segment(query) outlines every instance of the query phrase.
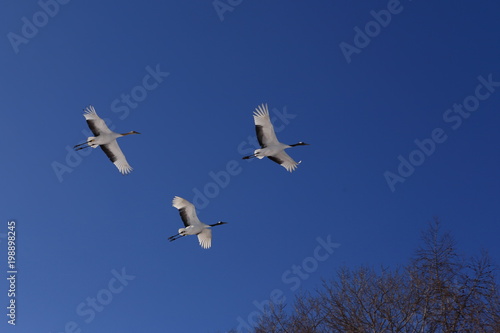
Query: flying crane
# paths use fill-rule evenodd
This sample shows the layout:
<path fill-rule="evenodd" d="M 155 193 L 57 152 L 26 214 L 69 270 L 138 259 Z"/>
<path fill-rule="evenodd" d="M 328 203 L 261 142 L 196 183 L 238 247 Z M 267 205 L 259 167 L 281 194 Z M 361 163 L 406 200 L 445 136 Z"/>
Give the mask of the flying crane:
<path fill-rule="evenodd" d="M 220 225 L 227 224 L 227 222 L 220 221 L 214 224 L 208 225 L 200 221 L 197 216 L 195 206 L 188 201 L 180 197 L 175 196 L 172 202 L 173 207 L 177 208 L 185 227 L 178 230 L 178 234 L 172 236 L 168 238 L 171 242 L 187 235 L 197 235 L 201 248 L 207 249 L 211 247 L 212 233 L 211 228 Z"/>
<path fill-rule="evenodd" d="M 78 150 L 90 147 L 95 148 L 100 147 L 108 157 L 115 165 L 122 174 L 127 174 L 131 172 L 132 168 L 128 163 L 116 140 L 117 138 L 133 134 L 140 134 L 139 132 L 133 131 L 121 134 L 111 131 L 107 126 L 103 119 L 98 116 L 93 106 L 89 105 L 84 111 L 84 116 L 88 125 L 95 137 L 88 137 L 86 142 L 74 146 L 75 150 Z"/>
<path fill-rule="evenodd" d="M 272 124 L 270 118 L 267 104 L 262 104 L 256 108 L 253 116 L 256 130 L 257 138 L 261 148 L 254 151 L 254 154 L 243 157 L 243 159 L 249 159 L 253 157 L 260 159 L 266 157 L 282 166 L 289 172 L 293 172 L 302 161 L 296 162 L 283 150 L 290 148 L 303 145 L 308 145 L 307 143 L 299 142 L 295 144 L 289 145 L 284 144 L 278 141 Z"/>

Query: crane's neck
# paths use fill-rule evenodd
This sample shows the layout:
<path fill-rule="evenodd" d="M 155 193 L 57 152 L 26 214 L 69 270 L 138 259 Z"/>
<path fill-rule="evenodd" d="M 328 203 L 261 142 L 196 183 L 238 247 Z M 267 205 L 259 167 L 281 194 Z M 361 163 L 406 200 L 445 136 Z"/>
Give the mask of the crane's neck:
<path fill-rule="evenodd" d="M 208 225 L 211 227 L 219 226 L 220 225 L 227 224 L 227 222 L 224 222 L 220 221 L 214 224 Z"/>
<path fill-rule="evenodd" d="M 302 142 L 298 142 L 298 143 L 290 145 L 288 146 L 290 147 L 294 147 L 304 145 L 309 145 L 309 144 Z"/>
<path fill-rule="evenodd" d="M 119 134 L 122 136 L 124 136 L 134 134 L 139 134 L 139 133 L 134 131 L 130 131 L 130 132 Z"/>

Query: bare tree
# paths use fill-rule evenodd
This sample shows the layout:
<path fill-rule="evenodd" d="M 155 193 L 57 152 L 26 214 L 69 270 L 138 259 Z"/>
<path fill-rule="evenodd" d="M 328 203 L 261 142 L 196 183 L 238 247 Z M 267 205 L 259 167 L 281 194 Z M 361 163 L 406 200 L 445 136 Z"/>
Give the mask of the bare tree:
<path fill-rule="evenodd" d="M 495 274 L 495 268 L 486 252 L 482 252 L 478 257 L 467 258 L 457 255 L 456 244 L 449 233 L 440 233 L 440 223 L 436 218 L 422 234 L 423 244 L 417 250 L 407 266 L 400 269 L 381 268 L 377 270 L 367 267 L 352 269 L 344 268 L 339 271 L 336 278 L 324 282 L 321 288 L 313 294 L 304 293 L 296 297 L 291 310 L 283 304 L 272 305 L 269 312 L 263 315 L 254 332 L 259 333 L 335 333 L 396 332 L 407 333 L 500 332 L 500 296 Z"/>
<path fill-rule="evenodd" d="M 412 281 L 412 287 L 418 291 L 418 296 L 415 301 L 417 312 L 415 319 L 415 324 L 422 328 L 421 332 L 493 332 L 500 315 L 498 286 L 495 281 L 494 267 L 487 253 L 483 251 L 480 256 L 467 259 L 459 257 L 455 249 L 455 243 L 449 233 L 439 234 L 439 221 L 435 219 L 423 236 L 424 245 L 416 251 L 416 256 L 411 262 L 408 268 L 408 273 Z"/>

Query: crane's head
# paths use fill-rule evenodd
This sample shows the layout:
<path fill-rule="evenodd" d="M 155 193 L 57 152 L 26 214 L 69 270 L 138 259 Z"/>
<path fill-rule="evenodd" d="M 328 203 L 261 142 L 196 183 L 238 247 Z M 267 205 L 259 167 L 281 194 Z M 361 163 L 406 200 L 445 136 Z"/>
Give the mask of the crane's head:
<path fill-rule="evenodd" d="M 229 222 L 218 221 L 217 223 L 209 225 L 212 227 L 220 225 L 226 224 Z"/>
<path fill-rule="evenodd" d="M 129 132 L 120 134 L 122 135 L 120 136 L 124 136 L 134 134 L 142 134 L 140 133 L 135 131 L 131 131 Z"/>

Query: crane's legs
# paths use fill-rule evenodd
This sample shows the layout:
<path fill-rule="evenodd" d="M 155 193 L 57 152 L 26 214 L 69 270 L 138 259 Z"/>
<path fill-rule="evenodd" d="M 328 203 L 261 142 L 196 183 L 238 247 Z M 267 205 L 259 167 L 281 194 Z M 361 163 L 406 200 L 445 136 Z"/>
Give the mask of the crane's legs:
<path fill-rule="evenodd" d="M 257 156 L 255 154 L 251 154 L 253 155 L 250 155 L 242 157 L 242 159 L 249 159 Z"/>
<path fill-rule="evenodd" d="M 76 151 L 87 148 L 92 147 L 89 145 L 85 146 L 76 148 L 74 148 Z"/>
<path fill-rule="evenodd" d="M 87 142 L 82 143 L 74 146 L 74 148 L 84 145 L 89 143 L 91 141 L 87 141 Z"/>
<path fill-rule="evenodd" d="M 181 234 L 178 234 L 168 237 L 169 241 L 173 241 L 178 239 L 184 236 L 186 236 Z"/>
<path fill-rule="evenodd" d="M 90 144 L 96 139 L 94 138 L 88 141 L 74 146 L 74 149 L 77 150 L 78 150 L 82 149 L 87 148 L 92 146 Z M 80 147 L 84 145 L 87 144 L 87 146 L 82 147 Z M 78 147 L 80 148 L 77 148 Z"/>

